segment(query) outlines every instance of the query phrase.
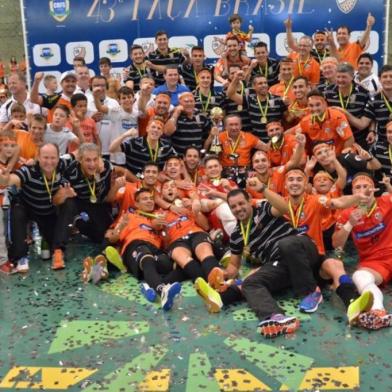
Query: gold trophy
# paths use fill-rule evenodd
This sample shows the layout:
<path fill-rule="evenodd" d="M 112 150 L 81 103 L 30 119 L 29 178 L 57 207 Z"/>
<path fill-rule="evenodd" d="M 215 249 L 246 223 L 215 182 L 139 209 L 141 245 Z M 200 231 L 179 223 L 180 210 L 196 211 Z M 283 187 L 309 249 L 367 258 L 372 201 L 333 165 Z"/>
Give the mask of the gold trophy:
<path fill-rule="evenodd" d="M 213 107 L 210 113 L 210 117 L 213 124 L 213 125 L 219 129 L 219 123 L 221 123 L 223 119 L 224 115 L 224 114 L 223 110 L 219 107 Z M 219 155 L 222 150 L 222 146 L 219 140 L 219 134 L 215 135 L 214 135 L 209 151 L 211 153 L 217 155 Z"/>

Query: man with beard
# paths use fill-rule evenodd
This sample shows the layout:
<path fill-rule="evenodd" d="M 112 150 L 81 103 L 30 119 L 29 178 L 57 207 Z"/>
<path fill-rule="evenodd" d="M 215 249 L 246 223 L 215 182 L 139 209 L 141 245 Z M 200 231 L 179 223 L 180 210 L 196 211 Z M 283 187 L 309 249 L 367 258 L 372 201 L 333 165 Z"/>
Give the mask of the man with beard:
<path fill-rule="evenodd" d="M 145 76 L 153 77 L 154 70 L 158 72 L 163 73 L 165 68 L 163 65 L 157 65 L 146 59 L 146 57 L 142 46 L 138 45 L 133 45 L 130 50 L 130 56 L 132 63 L 129 67 L 125 68 L 123 72 L 124 84 L 131 89 L 136 92 L 140 90 L 140 83 L 141 79 Z"/>

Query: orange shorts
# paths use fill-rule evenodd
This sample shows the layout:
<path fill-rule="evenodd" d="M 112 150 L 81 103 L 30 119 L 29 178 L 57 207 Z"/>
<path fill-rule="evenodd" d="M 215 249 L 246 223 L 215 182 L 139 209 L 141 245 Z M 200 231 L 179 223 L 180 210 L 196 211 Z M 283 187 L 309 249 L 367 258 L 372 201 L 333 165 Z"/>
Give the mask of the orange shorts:
<path fill-rule="evenodd" d="M 383 280 L 382 284 L 384 285 L 388 283 L 392 280 L 392 259 L 391 261 L 387 260 L 365 260 L 367 261 L 360 262 L 358 266 L 360 268 L 368 268 L 373 270 L 377 272 L 382 276 Z"/>

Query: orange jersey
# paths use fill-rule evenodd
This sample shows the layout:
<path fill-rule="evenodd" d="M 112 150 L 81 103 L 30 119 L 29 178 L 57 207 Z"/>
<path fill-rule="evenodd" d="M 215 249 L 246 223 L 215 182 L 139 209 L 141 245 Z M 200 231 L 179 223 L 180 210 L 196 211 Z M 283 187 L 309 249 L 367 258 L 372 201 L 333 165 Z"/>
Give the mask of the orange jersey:
<path fill-rule="evenodd" d="M 289 87 L 285 84 L 286 83 L 282 81 L 274 85 L 269 88 L 269 92 L 274 95 L 278 96 L 283 97 L 287 96 L 291 103 L 295 101 L 295 96 L 292 90 L 292 81 L 290 82 Z"/>
<path fill-rule="evenodd" d="M 372 261 L 384 261 L 392 264 L 392 231 L 391 227 L 392 221 L 392 196 L 389 194 L 376 198 L 377 206 L 370 216 L 364 215 L 361 222 L 352 229 L 351 234 L 355 245 L 358 251 L 360 263 Z M 351 207 L 344 210 L 339 214 L 336 227 L 336 230 L 340 230 L 344 224 L 348 221 L 351 213 L 356 207 Z"/>
<path fill-rule="evenodd" d="M 363 51 L 363 49 L 359 43 L 360 42 L 351 42 L 353 43 L 349 43 L 343 48 L 339 48 L 338 50 L 339 62 L 349 62 L 356 70 L 357 66 L 357 62 L 358 58 Z"/>
<path fill-rule="evenodd" d="M 322 232 L 323 232 L 322 222 L 329 210 L 325 205 L 329 199 L 324 195 L 311 195 L 305 194 L 303 206 L 300 213 L 300 205 L 293 209 L 295 218 L 299 213 L 299 217 L 297 229 L 299 233 L 304 234 L 306 233 L 316 244 L 319 254 L 324 255 L 325 251 Z M 283 216 L 295 227 L 294 223 L 289 215 Z M 288 200 L 287 196 L 286 200 Z"/>
<path fill-rule="evenodd" d="M 138 128 L 139 136 L 143 136 L 143 137 L 147 135 L 147 133 L 146 129 L 149 122 L 153 117 L 157 116 L 159 117 L 165 122 L 169 119 L 169 115 L 162 119 L 161 117 L 157 115 L 154 107 L 148 107 L 145 112 L 145 116 L 143 117 L 138 117 Z"/>
<path fill-rule="evenodd" d="M 267 185 L 268 189 L 269 189 L 283 196 L 285 196 L 287 192 L 284 185 L 285 179 L 286 169 L 284 165 L 276 167 L 270 169 L 270 175 L 268 179 Z M 252 198 L 257 200 L 265 198 L 264 193 L 255 191 L 252 187 L 246 187 L 246 190 Z"/>
<path fill-rule="evenodd" d="M 288 108 L 289 114 L 292 119 L 288 122 L 285 118 L 284 124 L 284 128 L 287 129 L 291 128 L 295 126 L 300 122 L 303 117 L 310 114 L 310 111 L 307 105 L 308 104 L 299 104 L 296 100 L 290 104 Z"/>
<path fill-rule="evenodd" d="M 328 230 L 331 226 L 335 224 L 337 219 L 338 211 L 333 209 L 328 209 L 322 221 L 322 230 L 324 231 Z M 331 189 L 326 195 L 329 198 L 337 198 L 342 196 L 342 190 L 341 190 L 335 185 L 333 185 Z"/>
<path fill-rule="evenodd" d="M 184 215 L 179 215 L 170 211 L 166 214 L 166 220 L 167 224 L 165 229 L 166 235 L 165 242 L 166 240 L 168 245 L 187 235 L 198 232 L 205 232 L 200 226 L 198 226 L 192 213 L 191 212 L 188 216 Z"/>
<path fill-rule="evenodd" d="M 241 131 L 238 140 L 231 140 L 228 135 L 228 132 L 221 132 L 219 135 L 219 140 L 222 146 L 221 159 L 221 163 L 223 167 L 238 166 L 250 166 L 251 162 L 251 151 L 255 148 L 259 141 L 259 138 L 250 133 Z M 232 154 L 238 155 L 238 159 L 233 155 Z"/>
<path fill-rule="evenodd" d="M 69 99 L 65 99 L 62 95 L 54 107 L 48 110 L 47 121 L 48 125 L 50 123 L 52 123 L 53 118 L 53 114 L 55 110 L 57 105 L 64 105 L 70 109 L 71 111 L 72 109 L 71 103 Z"/>
<path fill-rule="evenodd" d="M 160 248 L 162 244 L 162 239 L 160 235 L 152 228 L 151 224 L 152 218 L 146 217 L 141 215 L 136 212 L 129 212 L 129 221 L 126 227 L 121 231 L 119 240 L 122 242 L 121 254 L 123 254 L 128 245 L 132 242 L 138 240 L 142 240 L 151 244 L 158 248 Z"/>
<path fill-rule="evenodd" d="M 126 185 L 118 190 L 115 198 L 115 202 L 119 204 L 119 211 L 118 216 L 120 216 L 124 213 L 129 211 L 129 208 L 135 208 L 135 201 L 134 196 L 137 190 L 142 189 L 143 185 L 142 181 L 138 181 L 134 183 L 126 182 Z M 160 184 L 157 183 L 153 191 L 160 191 Z"/>
<path fill-rule="evenodd" d="M 315 85 L 319 84 L 320 78 L 320 66 L 318 62 L 314 57 L 310 55 L 306 61 L 300 60 L 298 52 L 291 52 L 288 57 L 294 61 L 293 72 L 293 77 L 302 76 L 306 77 L 311 84 Z"/>
<path fill-rule="evenodd" d="M 324 121 L 321 122 L 314 120 L 312 115 L 307 115 L 300 121 L 299 125 L 303 132 L 307 137 L 308 141 L 311 144 L 308 148 L 308 152 L 311 152 L 311 145 L 321 140 L 322 141 L 335 146 L 336 155 L 339 155 L 343 150 L 345 141 L 354 136 L 346 116 L 337 109 L 329 108 L 328 107 Z"/>
<path fill-rule="evenodd" d="M 200 199 L 209 199 L 205 195 L 202 188 L 206 187 L 217 191 L 223 193 L 227 194 L 228 192 L 221 184 L 219 179 L 216 184 L 214 184 L 215 180 L 204 180 L 198 185 L 197 190 Z M 228 180 L 230 184 L 231 187 L 236 187 L 237 189 L 237 185 L 234 181 Z"/>
<path fill-rule="evenodd" d="M 275 147 L 271 146 L 267 154 L 270 161 L 271 167 L 281 166 L 286 164 L 289 161 L 293 154 L 297 143 L 294 135 L 288 134 L 284 134 L 283 139 L 283 144 L 279 145 Z"/>
<path fill-rule="evenodd" d="M 37 157 L 38 151 L 38 147 L 32 140 L 31 134 L 28 132 L 21 130 L 17 130 L 15 131 L 16 135 L 16 139 L 17 143 L 20 148 L 20 154 L 19 152 L 20 157 L 26 159 L 26 160 L 30 159 L 34 159 Z"/>

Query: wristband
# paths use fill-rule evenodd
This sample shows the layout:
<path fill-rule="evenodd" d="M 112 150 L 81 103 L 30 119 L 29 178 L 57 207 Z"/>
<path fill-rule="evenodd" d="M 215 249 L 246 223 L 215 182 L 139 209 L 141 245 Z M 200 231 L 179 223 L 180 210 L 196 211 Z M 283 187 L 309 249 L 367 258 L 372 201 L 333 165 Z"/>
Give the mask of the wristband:
<path fill-rule="evenodd" d="M 353 226 L 348 220 L 342 227 L 346 232 L 350 233 L 353 227 Z"/>

